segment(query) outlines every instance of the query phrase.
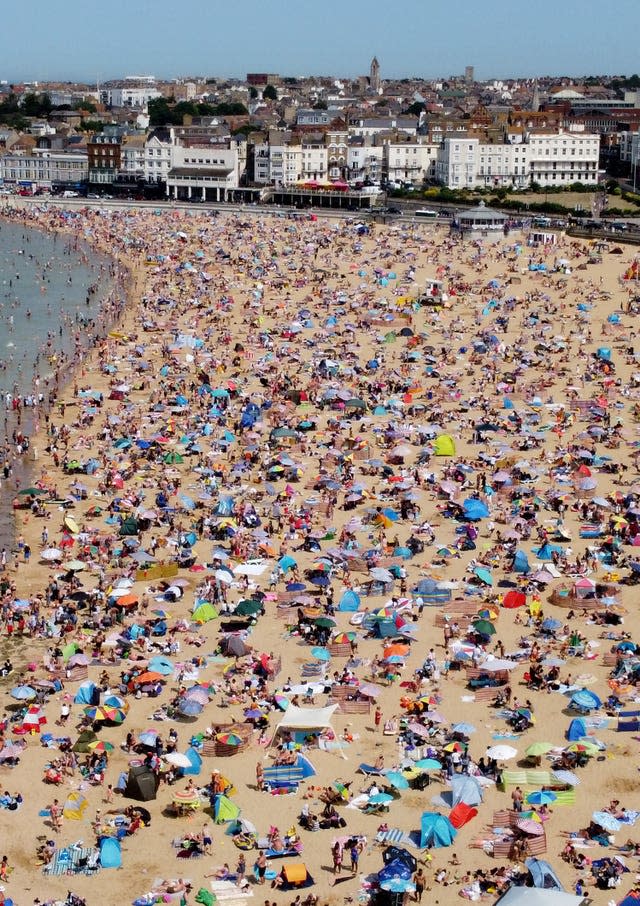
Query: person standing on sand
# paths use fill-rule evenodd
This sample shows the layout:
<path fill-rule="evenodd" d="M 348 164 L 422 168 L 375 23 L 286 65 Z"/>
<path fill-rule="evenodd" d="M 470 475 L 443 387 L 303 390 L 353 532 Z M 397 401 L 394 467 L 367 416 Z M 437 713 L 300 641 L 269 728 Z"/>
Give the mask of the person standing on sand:
<path fill-rule="evenodd" d="M 266 856 L 263 850 L 261 850 L 256 860 L 255 867 L 256 876 L 259 884 L 262 885 L 265 883 L 265 877 L 267 865 L 267 861 Z"/>

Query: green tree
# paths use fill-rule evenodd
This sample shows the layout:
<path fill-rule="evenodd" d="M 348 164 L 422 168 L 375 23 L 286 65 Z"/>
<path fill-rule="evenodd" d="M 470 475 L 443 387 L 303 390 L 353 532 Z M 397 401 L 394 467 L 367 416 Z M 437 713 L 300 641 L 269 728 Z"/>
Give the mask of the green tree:
<path fill-rule="evenodd" d="M 276 101 L 278 98 L 277 90 L 272 84 L 268 84 L 263 91 L 262 97 L 266 100 L 271 100 Z"/>
<path fill-rule="evenodd" d="M 257 98 L 258 96 L 258 92 L 255 86 L 250 86 L 249 89 L 249 96 L 252 100 Z"/>

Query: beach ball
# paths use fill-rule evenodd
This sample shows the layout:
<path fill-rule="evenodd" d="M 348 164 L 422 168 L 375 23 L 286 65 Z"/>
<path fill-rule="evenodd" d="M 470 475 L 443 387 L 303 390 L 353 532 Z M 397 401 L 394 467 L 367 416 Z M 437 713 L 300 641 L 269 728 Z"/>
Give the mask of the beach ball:
<path fill-rule="evenodd" d="M 388 279 L 383 277 L 383 278 L 380 279 L 380 285 L 387 287 L 389 282 Z"/>
<path fill-rule="evenodd" d="M 366 271 L 365 270 L 362 270 L 358 271 L 358 276 L 363 277 L 367 276 L 366 275 Z"/>
<path fill-rule="evenodd" d="M 394 272 L 389 272 L 388 277 L 390 279 L 395 280 L 397 277 L 396 273 Z"/>

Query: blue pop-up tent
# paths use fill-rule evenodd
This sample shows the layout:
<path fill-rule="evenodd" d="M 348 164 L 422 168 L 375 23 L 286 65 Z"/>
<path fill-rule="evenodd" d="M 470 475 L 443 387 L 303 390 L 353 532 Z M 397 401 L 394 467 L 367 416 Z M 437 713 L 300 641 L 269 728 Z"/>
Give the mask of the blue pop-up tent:
<path fill-rule="evenodd" d="M 564 889 L 558 877 L 551 866 L 547 861 L 534 858 L 526 858 L 525 865 L 529 872 L 535 888 L 555 890 L 563 891 Z"/>
<path fill-rule="evenodd" d="M 489 511 L 487 505 L 482 501 L 476 498 L 467 498 L 463 504 L 463 510 L 464 518 L 471 521 L 477 521 L 489 516 Z"/>
<path fill-rule="evenodd" d="M 420 848 L 424 848 L 428 846 L 435 848 L 445 847 L 451 845 L 457 833 L 448 817 L 435 812 L 424 812 L 421 818 L 421 827 Z"/>
<path fill-rule="evenodd" d="M 185 754 L 191 763 L 190 767 L 181 768 L 181 775 L 191 775 L 196 776 L 201 773 L 202 765 L 202 758 L 194 748 L 190 747 L 186 750 Z"/>
<path fill-rule="evenodd" d="M 121 850 L 120 841 L 112 837 L 103 837 L 100 842 L 100 866 L 105 869 L 110 868 L 120 868 L 122 864 Z"/>
<path fill-rule="evenodd" d="M 482 790 L 479 783 L 473 776 L 459 774 L 461 775 L 454 774 L 451 779 L 452 797 L 452 805 L 456 805 L 461 802 L 467 805 L 476 806 L 482 802 Z"/>
<path fill-rule="evenodd" d="M 524 551 L 518 550 L 515 554 L 513 564 L 513 570 L 518 573 L 524 575 L 528 574 L 530 571 L 530 566 L 527 555 Z"/>
<path fill-rule="evenodd" d="M 342 612 L 354 612 L 358 611 L 360 603 L 360 598 L 358 594 L 352 590 L 347 590 L 342 596 L 338 605 L 338 610 Z"/>
<path fill-rule="evenodd" d="M 574 741 L 581 739 L 587 735 L 587 730 L 585 722 L 582 718 L 577 718 L 572 720 L 566 733 L 567 740 Z"/>
<path fill-rule="evenodd" d="M 99 704 L 99 692 L 95 684 L 91 681 L 87 681 L 82 683 L 78 689 L 74 698 L 74 703 L 91 705 L 92 704 Z M 97 700 L 94 700 L 97 696 Z"/>

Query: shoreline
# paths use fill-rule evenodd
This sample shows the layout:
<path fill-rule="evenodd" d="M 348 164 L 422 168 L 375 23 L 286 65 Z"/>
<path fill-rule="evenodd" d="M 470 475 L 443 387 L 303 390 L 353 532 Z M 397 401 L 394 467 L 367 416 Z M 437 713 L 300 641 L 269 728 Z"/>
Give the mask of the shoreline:
<path fill-rule="evenodd" d="M 27 460 L 14 456 L 12 463 L 12 483 L 16 486 L 26 486 L 39 480 L 37 465 L 38 449 L 44 449 L 48 440 L 45 426 L 58 405 L 62 395 L 85 374 L 93 356 L 97 354 L 95 347 L 97 342 L 104 342 L 109 332 L 119 327 L 127 308 L 127 299 L 130 294 L 135 295 L 138 278 L 130 265 L 126 264 L 104 244 L 91 242 L 86 236 L 78 237 L 73 229 L 48 226 L 30 215 L 31 209 L 25 206 L 15 207 L 5 204 L 0 209 L 0 218 L 8 223 L 37 231 L 50 236 L 54 235 L 65 239 L 76 254 L 81 254 L 77 244 L 79 237 L 89 250 L 97 252 L 121 271 L 110 273 L 111 287 L 104 295 L 99 295 L 92 301 L 89 311 L 96 324 L 102 323 L 102 328 L 94 335 L 86 337 L 84 326 L 80 325 L 82 358 L 72 363 L 70 372 L 65 363 L 57 367 L 52 376 L 53 385 L 36 411 L 25 410 L 26 417 L 22 426 L 26 433 L 35 428 L 34 434 L 30 434 L 31 448 Z M 10 513 L 13 530 L 10 535 L 11 553 L 16 554 L 15 543 L 19 533 L 17 529 L 17 510 L 13 509 L 14 494 L 5 481 L 2 491 L 3 500 L 1 505 Z M 102 321 L 104 309 L 110 298 L 121 294 L 125 304 L 106 322 Z M 14 413 L 9 412 L 8 431 L 17 426 Z M 62 368 L 65 376 L 61 377 Z"/>

